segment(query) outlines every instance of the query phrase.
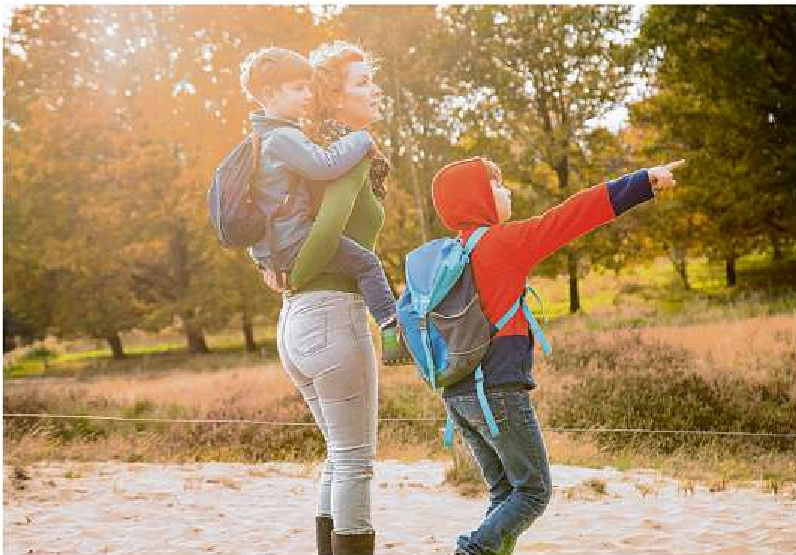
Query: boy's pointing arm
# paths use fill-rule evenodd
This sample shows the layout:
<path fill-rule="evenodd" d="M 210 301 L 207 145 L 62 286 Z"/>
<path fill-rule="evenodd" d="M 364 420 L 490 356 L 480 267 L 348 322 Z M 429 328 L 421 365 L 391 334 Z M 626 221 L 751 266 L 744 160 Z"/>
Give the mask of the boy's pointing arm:
<path fill-rule="evenodd" d="M 507 241 L 503 244 L 516 245 L 515 261 L 529 269 L 548 256 L 579 237 L 612 220 L 635 206 L 653 198 L 654 194 L 648 170 L 642 169 L 615 180 L 600 184 L 579 192 L 537 217 L 509 223 L 501 227 Z"/>

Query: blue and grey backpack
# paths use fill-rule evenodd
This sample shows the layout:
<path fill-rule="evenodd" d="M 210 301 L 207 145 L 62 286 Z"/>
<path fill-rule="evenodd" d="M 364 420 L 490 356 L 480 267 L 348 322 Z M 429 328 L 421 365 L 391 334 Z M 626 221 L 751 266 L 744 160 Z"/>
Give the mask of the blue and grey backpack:
<path fill-rule="evenodd" d="M 464 246 L 458 239 L 446 238 L 431 241 L 410 252 L 406 258 L 406 288 L 398 300 L 397 313 L 407 346 L 415 361 L 422 379 L 433 389 L 438 392 L 474 373 L 478 399 L 493 438 L 500 433 L 485 395 L 481 362 L 489 347 L 492 337 L 512 319 L 518 310 L 522 309 L 531 329 L 541 344 L 545 354 L 550 354 L 550 346 L 524 298 L 529 291 L 541 302 L 533 289 L 527 286 L 518 299 L 493 327 L 483 313 L 469 261 L 475 246 L 489 228 L 481 227 L 476 230 Z M 446 424 L 444 444 L 450 446 L 453 433 L 453 423 L 449 418 Z"/>
<path fill-rule="evenodd" d="M 254 203 L 251 192 L 256 176 L 259 163 L 261 139 L 257 133 L 251 133 L 228 154 L 216 169 L 207 195 L 207 199 L 211 223 L 221 244 L 229 248 L 238 248 L 249 247 L 262 239 L 266 232 L 267 217 Z"/>

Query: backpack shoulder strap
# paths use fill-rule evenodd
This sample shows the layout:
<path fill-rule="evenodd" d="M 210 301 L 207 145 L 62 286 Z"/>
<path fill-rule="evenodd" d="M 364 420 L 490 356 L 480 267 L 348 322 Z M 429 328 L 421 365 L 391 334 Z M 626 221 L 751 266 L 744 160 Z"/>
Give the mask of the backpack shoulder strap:
<path fill-rule="evenodd" d="M 542 346 L 543 352 L 548 356 L 551 352 L 551 348 L 538 322 L 531 311 L 525 300 L 526 295 L 530 291 L 542 305 L 541 300 L 535 290 L 527 285 L 520 296 L 499 320 L 496 324 L 497 331 L 502 329 L 514 316 L 521 308 L 531 330 Z"/>
<path fill-rule="evenodd" d="M 258 171 L 260 162 L 262 138 L 257 132 L 252 131 L 250 136 L 252 152 L 252 170 L 249 181 L 247 184 L 247 188 L 250 192 L 256 181 Z"/>
<path fill-rule="evenodd" d="M 538 301 L 542 309 L 543 317 L 546 324 L 547 318 L 544 310 L 544 306 L 541 299 L 534 288 L 526 285 L 526 288 L 521 299 L 522 310 L 532 332 L 540 343 L 544 354 L 549 356 L 551 352 L 551 347 L 538 322 L 527 303 L 525 299 L 527 293 L 530 292 Z"/>
<path fill-rule="evenodd" d="M 476 245 L 487 231 L 491 228 L 484 226 L 476 229 L 471 235 L 465 244 L 464 249 L 466 254 L 470 255 L 474 249 Z"/>
<path fill-rule="evenodd" d="M 261 150 L 262 138 L 257 132 L 252 132 L 251 137 L 253 153 L 252 160 L 253 158 L 253 169 L 256 170 L 258 169 L 261 154 Z"/>

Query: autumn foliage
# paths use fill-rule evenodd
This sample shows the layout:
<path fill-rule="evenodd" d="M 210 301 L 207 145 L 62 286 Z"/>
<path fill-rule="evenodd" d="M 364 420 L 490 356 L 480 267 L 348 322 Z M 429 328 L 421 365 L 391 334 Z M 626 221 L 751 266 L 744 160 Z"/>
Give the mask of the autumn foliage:
<path fill-rule="evenodd" d="M 592 265 L 615 269 L 663 254 L 669 256 L 688 287 L 687 258 L 702 255 L 726 262 L 728 284 L 735 285 L 735 259 L 751 252 L 770 252 L 774 258 L 788 256 L 796 238 L 796 115 L 794 111 L 796 14 L 792 7 L 653 7 L 639 14 L 624 6 L 457 6 L 359 6 L 339 10 L 290 6 L 45 6 L 15 8 L 4 32 L 3 208 L 4 224 L 4 321 L 11 337 L 88 336 L 108 341 L 116 358 L 124 355 L 120 332 L 180 325 L 191 353 L 206 352 L 205 332 L 236 324 L 253 350 L 252 321 L 258 315 L 273 319 L 281 300 L 267 293 L 245 253 L 221 250 L 208 223 L 204 198 L 213 169 L 248 129 L 249 105 L 240 91 L 240 61 L 251 51 L 270 44 L 307 52 L 336 37 L 361 43 L 379 58 L 377 80 L 390 100 L 384 119 L 373 129 L 392 162 L 386 224 L 377 249 L 394 284 L 402 283 L 404 254 L 419 243 L 443 234 L 429 201 L 429 179 L 440 166 L 457 157 L 483 153 L 498 162 L 515 194 L 515 217 L 535 215 L 573 192 L 629 170 L 681 157 L 689 159 L 678 190 L 547 261 L 541 271 L 570 276 L 570 309 L 579 309 L 578 280 Z M 620 131 L 595 124 L 622 103 L 630 107 L 630 119 Z M 643 95 L 633 91 L 641 82 L 647 85 Z"/>

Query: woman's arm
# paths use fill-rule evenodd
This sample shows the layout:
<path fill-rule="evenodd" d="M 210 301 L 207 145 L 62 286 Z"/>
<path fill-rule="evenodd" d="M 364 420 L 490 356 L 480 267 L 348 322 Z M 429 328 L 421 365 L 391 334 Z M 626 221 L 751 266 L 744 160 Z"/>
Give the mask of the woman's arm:
<path fill-rule="evenodd" d="M 370 168 L 370 160 L 364 160 L 343 177 L 326 186 L 321 206 L 313 225 L 298 254 L 290 275 L 291 288 L 300 289 L 326 269 L 334 254 L 340 237 L 345 229 L 358 195 L 367 179 Z"/>

